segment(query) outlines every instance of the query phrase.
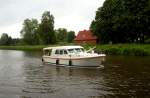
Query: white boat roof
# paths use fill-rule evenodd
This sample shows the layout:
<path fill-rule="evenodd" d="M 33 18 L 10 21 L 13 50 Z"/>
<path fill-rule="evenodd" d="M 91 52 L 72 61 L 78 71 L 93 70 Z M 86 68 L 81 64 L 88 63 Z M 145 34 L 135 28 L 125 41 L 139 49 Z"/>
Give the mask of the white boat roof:
<path fill-rule="evenodd" d="M 43 48 L 43 50 L 56 49 L 66 49 L 79 48 L 84 48 L 81 46 L 57 46 L 55 47 L 49 47 Z"/>

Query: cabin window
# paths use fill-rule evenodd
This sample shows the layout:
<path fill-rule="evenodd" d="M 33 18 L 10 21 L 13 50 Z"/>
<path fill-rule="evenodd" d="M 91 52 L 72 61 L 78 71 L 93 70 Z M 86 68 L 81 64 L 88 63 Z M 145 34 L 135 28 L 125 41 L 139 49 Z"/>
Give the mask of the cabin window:
<path fill-rule="evenodd" d="M 56 54 L 61 54 L 59 55 L 67 54 L 67 50 L 62 50 L 64 49 L 60 50 L 56 50 L 55 53 Z"/>
<path fill-rule="evenodd" d="M 51 55 L 52 49 L 48 50 L 46 50 L 44 51 L 44 55 L 49 56 Z"/>
<path fill-rule="evenodd" d="M 76 48 L 74 49 L 78 52 L 83 52 L 79 49 L 81 48 Z"/>
<path fill-rule="evenodd" d="M 74 49 L 68 49 L 69 53 L 73 53 L 74 51 Z"/>
<path fill-rule="evenodd" d="M 64 54 L 63 53 L 63 50 L 60 50 L 60 55 Z"/>
<path fill-rule="evenodd" d="M 67 54 L 67 52 L 68 51 L 64 50 L 64 54 Z"/>
<path fill-rule="evenodd" d="M 59 50 L 57 50 L 56 49 L 55 54 L 59 54 Z"/>

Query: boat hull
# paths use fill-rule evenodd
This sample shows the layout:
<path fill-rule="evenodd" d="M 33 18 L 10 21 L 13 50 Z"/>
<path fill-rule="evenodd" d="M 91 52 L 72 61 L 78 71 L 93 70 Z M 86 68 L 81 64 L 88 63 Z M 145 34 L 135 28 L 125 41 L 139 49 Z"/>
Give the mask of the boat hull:
<path fill-rule="evenodd" d="M 83 58 L 53 58 L 49 56 L 50 57 L 46 56 L 47 57 L 43 56 L 42 60 L 43 58 L 43 62 L 48 63 L 57 64 L 58 65 L 62 65 L 77 66 L 100 66 L 104 60 L 104 56 L 89 57 Z"/>

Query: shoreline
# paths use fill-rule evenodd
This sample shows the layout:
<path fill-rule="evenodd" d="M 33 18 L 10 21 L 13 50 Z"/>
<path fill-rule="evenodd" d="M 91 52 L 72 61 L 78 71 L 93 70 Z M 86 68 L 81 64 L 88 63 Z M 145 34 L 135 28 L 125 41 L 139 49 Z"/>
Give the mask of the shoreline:
<path fill-rule="evenodd" d="M 101 45 L 96 45 L 96 46 L 95 50 L 100 53 L 101 52 L 102 52 L 108 55 L 122 55 L 137 56 L 150 56 L 150 44 L 116 44 L 108 45 L 110 44 L 103 45 L 99 44 Z M 43 48 L 50 46 L 59 46 L 57 45 L 31 45 L 33 46 L 29 45 L 22 45 L 18 46 L 0 46 L 0 49 L 3 50 L 16 50 L 31 51 L 42 51 Z M 89 49 L 90 47 L 94 47 L 94 45 L 83 45 L 83 47 L 86 47 L 84 48 Z"/>
<path fill-rule="evenodd" d="M 21 45 L 19 46 L 0 46 L 0 49 L 3 50 L 17 50 L 30 51 L 42 51 L 43 48 L 47 46 L 43 45 L 31 45 L 33 46 L 29 45 Z"/>
<path fill-rule="evenodd" d="M 108 45 L 97 45 L 96 48 L 97 51 L 102 51 L 108 55 L 124 55 L 127 56 L 125 55 L 134 56 L 150 56 L 150 45 L 148 44 L 118 44 L 110 45 L 106 44 Z"/>

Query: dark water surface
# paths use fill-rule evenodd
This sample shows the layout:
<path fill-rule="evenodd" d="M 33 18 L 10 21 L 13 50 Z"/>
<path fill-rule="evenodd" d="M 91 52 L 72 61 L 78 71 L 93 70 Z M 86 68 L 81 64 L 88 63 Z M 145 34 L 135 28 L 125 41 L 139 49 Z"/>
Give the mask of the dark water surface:
<path fill-rule="evenodd" d="M 142 57 L 120 56 L 107 56 L 104 64 L 105 68 L 84 68 L 68 67 L 64 67 L 48 65 L 43 65 L 41 61 L 41 52 L 26 52 L 20 51 L 4 50 L 0 50 L 0 98 L 129 98 L 150 98 L 150 57 Z"/>

